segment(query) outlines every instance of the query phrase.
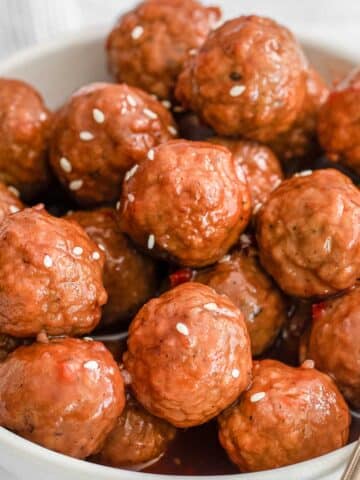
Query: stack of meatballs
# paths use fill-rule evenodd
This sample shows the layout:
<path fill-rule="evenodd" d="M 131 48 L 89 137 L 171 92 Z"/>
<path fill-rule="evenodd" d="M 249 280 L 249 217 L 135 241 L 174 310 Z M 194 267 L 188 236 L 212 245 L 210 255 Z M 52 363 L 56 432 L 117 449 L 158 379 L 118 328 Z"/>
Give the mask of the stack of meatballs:
<path fill-rule="evenodd" d="M 42 446 L 70 456 L 117 467 L 142 469 L 160 459 L 181 429 L 188 429 L 217 419 L 220 444 L 241 472 L 264 470 L 292 464 L 330 452 L 347 444 L 351 419 L 348 406 L 360 407 L 360 244 L 360 192 L 350 178 L 335 168 L 311 169 L 321 154 L 360 175 L 360 72 L 354 71 L 330 91 L 317 71 L 310 64 L 292 32 L 269 18 L 241 16 L 219 25 L 221 13 L 218 7 L 206 7 L 194 0 L 147 0 L 121 17 L 107 38 L 106 47 L 109 68 L 117 83 L 95 83 L 81 87 L 55 112 L 50 112 L 35 89 L 20 80 L 0 78 L 0 378 L 0 425 Z M 280 338 L 285 339 L 292 326 L 295 304 L 311 306 L 298 334 L 302 336 L 295 366 L 271 358 Z M 96 340 L 97 331 L 123 332 L 129 327 L 126 348 L 115 348 Z M 290 177 L 295 165 L 308 165 Z"/>

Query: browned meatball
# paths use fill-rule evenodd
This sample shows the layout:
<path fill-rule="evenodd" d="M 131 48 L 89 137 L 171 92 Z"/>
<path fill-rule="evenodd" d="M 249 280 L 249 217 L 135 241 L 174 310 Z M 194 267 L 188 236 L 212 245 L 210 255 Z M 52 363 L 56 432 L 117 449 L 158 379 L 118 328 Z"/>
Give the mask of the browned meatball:
<path fill-rule="evenodd" d="M 92 331 L 100 320 L 101 306 L 105 304 L 107 296 L 102 283 L 102 275 L 104 255 L 80 227 L 73 222 L 53 217 L 44 210 L 41 206 L 23 210 L 6 218 L 0 226 L 0 332 L 18 337 L 34 336 L 43 331 L 50 335 L 79 335 Z"/>
<path fill-rule="evenodd" d="M 56 175 L 74 198 L 82 205 L 92 205 L 104 202 L 115 202 L 121 192 L 121 182 L 127 170 L 135 164 L 145 159 L 149 149 L 176 136 L 177 131 L 171 115 L 164 106 L 143 91 L 123 84 L 117 85 L 102 83 L 84 87 L 74 94 L 63 108 L 57 113 L 51 144 L 51 165 Z"/>
<path fill-rule="evenodd" d="M 50 129 L 50 119 L 51 115 L 38 92 L 32 87 L 26 83 L 18 80 L 0 78 L 0 181 L 13 186 L 20 190 L 23 197 L 28 199 L 43 190 L 49 184 L 49 176 L 46 154 Z"/>
<path fill-rule="evenodd" d="M 315 158 L 320 152 L 317 137 L 317 122 L 320 108 L 328 98 L 329 90 L 325 82 L 316 70 L 310 68 L 307 73 L 306 94 L 303 106 L 295 122 L 289 130 L 278 135 L 269 145 L 283 162 L 297 158 Z"/>
<path fill-rule="evenodd" d="M 107 39 L 108 64 L 111 71 L 118 80 L 141 88 L 162 98 L 171 98 L 174 90 L 177 78 L 181 71 L 187 56 L 202 45 L 212 28 L 221 16 L 220 8 L 210 7 L 205 7 L 195 0 L 146 0 L 140 4 L 133 10 L 121 17 Z"/>
<path fill-rule="evenodd" d="M 101 343 L 74 339 L 58 339 L 46 344 L 36 343 L 30 346 L 20 347 L 7 358 L 0 366 L 0 424 L 25 438 L 52 450 L 78 458 L 84 458 L 98 451 L 109 432 L 114 428 L 117 418 L 124 408 L 125 398 L 123 381 L 118 367 L 111 355 Z"/>
<path fill-rule="evenodd" d="M 150 414 L 132 397 L 128 395 L 126 406 L 122 414 L 119 418 L 116 426 L 107 438 L 105 443 L 101 450 L 95 459 L 97 462 L 119 468 L 124 467 L 140 467 L 150 462 L 155 461 L 164 454 L 169 443 L 175 437 L 176 429 L 165 421 Z"/>
<path fill-rule="evenodd" d="M 272 192 L 268 201 L 258 214 L 257 236 L 260 250 L 260 259 L 262 264 L 287 294 L 301 297 L 324 296 L 351 287 L 360 275 L 360 192 L 347 177 L 334 169 L 313 171 L 305 171 L 283 182 L 278 189 Z"/>
<path fill-rule="evenodd" d="M 204 283 L 211 287 L 218 293 L 227 295 L 230 299 L 243 313 L 250 336 L 253 355 L 259 355 L 272 344 L 287 318 L 287 304 L 282 294 L 259 264 L 256 250 L 235 251 L 226 257 L 217 264 L 209 269 L 198 273 L 195 278 L 196 282 Z"/>
<path fill-rule="evenodd" d="M 323 106 L 320 112 L 318 126 L 319 141 L 331 160 L 339 161 L 350 167 L 360 175 L 360 111 L 358 107 L 360 100 L 360 68 L 357 68 L 346 77 L 336 87 L 330 94 L 326 102 Z"/>
<path fill-rule="evenodd" d="M 307 357 L 315 361 L 316 368 L 329 374 L 334 380 L 348 401 L 360 409 L 360 288 L 358 287 L 341 297 L 324 302 L 314 311 L 312 327 L 308 343 Z"/>
<path fill-rule="evenodd" d="M 0 224 L 6 216 L 17 212 L 24 208 L 24 205 L 18 197 L 19 195 L 17 190 L 13 187 L 8 187 L 4 184 L 0 182 Z"/>
<path fill-rule="evenodd" d="M 294 368 L 273 360 L 265 360 L 254 364 L 252 387 L 240 397 L 238 404 L 230 408 L 219 417 L 219 435 L 221 443 L 234 463 L 244 472 L 258 471 L 276 468 L 296 463 L 322 455 L 345 445 L 348 439 L 350 419 L 349 410 L 342 396 L 330 378 L 314 369 L 305 367 Z"/>
<path fill-rule="evenodd" d="M 130 326 L 128 344 L 128 351 L 124 356 L 124 364 L 131 377 L 131 386 L 137 398 L 149 412 L 166 420 L 177 427 L 188 427 L 204 423 L 217 415 L 234 401 L 237 397 L 249 384 L 252 364 L 249 338 L 243 315 L 239 309 L 227 298 L 218 294 L 208 287 L 197 283 L 185 283 L 148 302 L 139 312 Z"/>
<path fill-rule="evenodd" d="M 149 299 L 155 295 L 160 283 L 159 273 L 157 264 L 154 260 L 139 253 L 125 235 L 120 231 L 115 210 L 108 208 L 104 208 L 91 211 L 74 212 L 66 217 L 68 219 L 77 221 L 84 229 L 89 236 L 104 252 L 106 257 L 103 280 L 105 288 L 108 294 L 108 301 L 103 308 L 101 324 L 108 325 L 118 322 L 123 322 L 127 320 Z"/>
<path fill-rule="evenodd" d="M 220 135 L 241 135 L 249 139 L 264 142 L 272 141 L 279 133 L 286 131 L 294 122 L 303 105 L 306 87 L 306 72 L 307 64 L 301 48 L 289 30 L 270 19 L 254 16 L 243 16 L 227 22 L 218 29 L 211 33 L 198 54 L 189 59 L 177 83 L 176 95 L 185 107 L 189 107 L 197 113 Z"/>
<path fill-rule="evenodd" d="M 254 142 L 238 140 L 233 140 L 217 137 L 213 137 L 210 141 L 227 147 L 233 154 L 235 162 L 243 168 L 247 178 L 252 198 L 253 211 L 256 213 L 261 205 L 266 202 L 271 191 L 278 187 L 284 177 L 279 161 L 272 151 L 267 147 Z"/>
<path fill-rule="evenodd" d="M 240 166 L 234 164 L 230 151 L 223 147 L 202 142 L 193 142 L 180 140 L 161 145 L 149 152 L 149 159 L 131 172 L 132 176 L 124 180 L 121 204 L 121 227 L 136 243 L 150 252 L 167 258 L 179 264 L 191 266 L 202 266 L 213 263 L 222 257 L 235 242 L 248 223 L 251 210 L 250 194 L 245 176 Z"/>

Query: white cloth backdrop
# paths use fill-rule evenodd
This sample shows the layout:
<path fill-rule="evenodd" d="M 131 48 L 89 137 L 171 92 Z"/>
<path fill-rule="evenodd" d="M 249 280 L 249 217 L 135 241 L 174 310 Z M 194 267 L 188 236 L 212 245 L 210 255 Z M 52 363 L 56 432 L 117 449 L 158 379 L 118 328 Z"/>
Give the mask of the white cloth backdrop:
<path fill-rule="evenodd" d="M 136 4 L 137 0 L 0 0 L 0 59 L 26 46 L 48 40 L 69 31 L 73 31 L 88 26 L 103 24 L 111 25 L 120 12 Z M 213 3 L 221 5 L 227 17 L 238 15 L 242 13 L 256 13 L 271 16 L 286 24 L 298 34 L 306 34 L 321 42 L 356 55 L 360 63 L 360 0 L 214 0 Z"/>

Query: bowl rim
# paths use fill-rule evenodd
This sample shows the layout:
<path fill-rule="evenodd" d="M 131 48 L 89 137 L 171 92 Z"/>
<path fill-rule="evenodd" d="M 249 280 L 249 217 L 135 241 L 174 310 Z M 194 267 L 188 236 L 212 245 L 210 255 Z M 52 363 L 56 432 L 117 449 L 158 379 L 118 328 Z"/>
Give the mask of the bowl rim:
<path fill-rule="evenodd" d="M 261 474 L 261 480 L 274 480 L 274 473 L 281 478 L 302 478 L 301 473 L 307 474 L 311 471 L 321 470 L 321 475 L 332 473 L 342 466 L 354 447 L 356 441 L 341 448 L 313 459 L 280 468 L 259 472 L 221 475 L 193 476 L 158 474 L 139 472 L 105 466 L 74 458 L 52 451 L 25 439 L 13 433 L 0 426 L 0 446 L 10 448 L 18 453 L 19 458 L 31 457 L 46 464 L 53 464 L 72 472 L 90 476 L 91 479 L 96 475 L 103 479 L 110 480 L 119 480 L 119 472 L 134 480 L 140 480 L 145 478 L 157 480 L 169 480 L 170 476 L 176 480 L 184 480 L 214 478 L 221 480 L 258 480 Z M 103 42 L 109 26 L 100 24 L 57 36 L 44 44 L 37 44 L 27 47 L 0 60 L 0 75 L 6 75 L 8 71 L 45 56 L 51 53 L 55 55 L 57 51 L 66 50 L 76 43 L 78 45 L 87 45 L 92 42 Z M 345 61 L 356 62 L 356 58 L 352 57 L 346 48 L 329 46 L 310 35 L 299 35 L 300 42 L 308 46 L 313 46 L 331 54 L 339 56 Z"/>

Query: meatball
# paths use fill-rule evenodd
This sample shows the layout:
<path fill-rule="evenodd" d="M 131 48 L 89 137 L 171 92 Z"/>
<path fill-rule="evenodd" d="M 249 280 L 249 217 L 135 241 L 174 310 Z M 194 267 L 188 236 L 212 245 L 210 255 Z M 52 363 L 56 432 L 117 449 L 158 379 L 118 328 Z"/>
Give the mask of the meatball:
<path fill-rule="evenodd" d="M 249 384 L 252 364 L 250 342 L 244 318 L 240 310 L 227 298 L 218 294 L 209 287 L 193 282 L 183 284 L 148 302 L 139 312 L 130 326 L 127 351 L 124 356 L 124 364 L 131 377 L 131 387 L 137 399 L 148 411 L 178 427 L 190 427 L 204 423 L 217 415 L 225 408 L 230 405 Z"/>
<path fill-rule="evenodd" d="M 353 71 L 341 82 L 337 86 L 330 94 L 326 102 L 320 111 L 318 125 L 318 129 L 319 141 L 331 160 L 339 161 L 353 169 L 356 173 L 360 174 L 360 111 L 358 107 L 360 100 L 360 67 Z"/>
<path fill-rule="evenodd" d="M 89 85 L 76 92 L 58 113 L 54 125 L 54 131 L 51 142 L 51 165 L 58 178 L 76 200 L 83 205 L 93 205 L 105 202 L 115 202 L 121 192 L 121 182 L 127 170 L 135 164 L 145 159 L 149 148 L 175 137 L 177 132 L 171 115 L 164 106 L 143 91 L 123 84 L 117 85 L 103 83 Z"/>
<path fill-rule="evenodd" d="M 83 459 L 98 451 L 106 437 L 116 424 L 116 420 L 124 408 L 125 398 L 123 381 L 118 367 L 111 355 L 101 343 L 68 338 L 53 340 L 48 343 L 37 343 L 19 348 L 0 364 L 0 424 L 27 439 L 57 452 Z"/>
<path fill-rule="evenodd" d="M 240 135 L 252 140 L 263 142 L 269 142 L 279 134 L 289 129 L 296 119 L 303 105 L 306 88 L 306 75 L 307 63 L 299 45 L 289 30 L 270 19 L 256 16 L 243 16 L 229 21 L 210 34 L 208 38 L 197 54 L 189 60 L 179 78 L 175 94 L 185 107 L 189 107 L 193 110 L 220 135 L 230 136 Z"/>
<path fill-rule="evenodd" d="M 179 140 L 160 145 L 148 153 L 149 160 L 132 170 L 132 176 L 125 179 L 122 195 L 120 217 L 121 227 L 139 246 L 159 256 L 167 258 L 179 264 L 189 266 L 202 266 L 213 263 L 222 257 L 237 240 L 239 235 L 247 225 L 251 211 L 250 195 L 246 179 L 240 166 L 234 164 L 230 151 L 223 147 L 207 143 Z"/>
<path fill-rule="evenodd" d="M 18 198 L 19 194 L 17 190 L 13 187 L 8 187 L 4 184 L 0 182 L 0 225 L 6 216 L 17 212 L 24 208 L 24 206 L 20 199 Z"/>
<path fill-rule="evenodd" d="M 284 177 L 279 161 L 272 151 L 267 147 L 254 142 L 239 140 L 233 140 L 215 137 L 209 141 L 225 146 L 232 152 L 235 162 L 242 167 L 247 177 L 252 199 L 253 210 L 255 214 L 262 204 L 266 202 L 271 191 L 275 189 L 282 181 Z"/>
<path fill-rule="evenodd" d="M 0 226 L 0 333 L 21 337 L 35 336 L 42 331 L 50 335 L 81 335 L 94 329 L 100 319 L 102 305 L 106 304 L 107 296 L 102 283 L 102 275 L 104 259 L 103 254 L 89 238 L 80 226 L 66 220 L 52 217 L 40 206 L 23 210 L 6 218 Z"/>
<path fill-rule="evenodd" d="M 320 107 L 325 103 L 329 93 L 328 87 L 325 82 L 316 70 L 311 67 L 307 73 L 306 94 L 303 107 L 298 116 L 295 122 L 289 130 L 278 135 L 269 145 L 279 158 L 285 163 L 293 159 L 315 159 L 320 152 L 320 149 L 317 138 L 317 124 Z"/>
<path fill-rule="evenodd" d="M 278 189 L 271 193 L 270 198 L 258 214 L 257 235 L 260 251 L 260 259 L 262 264 L 285 292 L 291 295 L 302 297 L 323 296 L 335 293 L 352 286 L 360 275 L 360 192 L 347 177 L 334 169 L 313 171 L 305 171 L 283 182 Z"/>
<path fill-rule="evenodd" d="M 322 455 L 345 445 L 349 434 L 350 414 L 344 399 L 330 378 L 314 369 L 305 367 L 294 368 L 273 360 L 264 360 L 254 364 L 252 387 L 240 397 L 238 404 L 231 407 L 219 417 L 219 440 L 232 461 L 244 472 L 258 471 L 276 468 L 296 463 Z"/>
<path fill-rule="evenodd" d="M 257 253 L 253 248 L 249 250 L 234 251 L 231 255 L 227 255 L 222 261 L 207 270 L 198 273 L 195 277 L 195 281 L 206 284 L 220 294 L 225 294 L 241 310 L 244 315 L 251 341 L 252 355 L 261 355 L 274 341 L 287 318 L 287 303 L 281 292 L 274 284 L 269 276 L 263 270 L 258 262 Z"/>
<path fill-rule="evenodd" d="M 108 301 L 103 308 L 101 324 L 108 325 L 120 322 L 125 322 L 149 299 L 155 295 L 160 283 L 159 273 L 157 264 L 154 260 L 139 253 L 128 239 L 120 230 L 118 226 L 116 211 L 109 208 L 104 208 L 91 211 L 79 211 L 67 216 L 68 220 L 74 220 L 82 226 L 91 239 L 103 249 L 106 258 L 103 279 L 105 288 L 108 294 Z"/>
<path fill-rule="evenodd" d="M 356 407 L 360 408 L 360 323 L 360 290 L 359 286 L 341 297 L 328 300 L 314 308 L 313 322 L 309 338 L 307 356 L 315 362 L 316 368 L 327 373 L 332 377 L 347 400 Z"/>
<path fill-rule="evenodd" d="M 195 0 L 146 0 L 133 10 L 122 16 L 108 37 L 106 46 L 108 58 L 109 69 L 118 80 L 141 88 L 164 99 L 172 98 L 177 78 L 181 71 L 187 56 L 202 45 L 212 28 L 222 15 L 219 8 L 203 6 Z"/>
<path fill-rule="evenodd" d="M 129 396 L 127 400 L 126 406 L 121 416 L 118 418 L 117 425 L 107 438 L 103 447 L 95 459 L 99 463 L 119 468 L 124 467 L 140 467 L 150 462 L 155 461 L 165 453 L 168 445 L 175 437 L 176 429 L 167 422 L 148 413 L 133 397 Z"/>
<path fill-rule="evenodd" d="M 51 115 L 39 93 L 32 87 L 26 83 L 18 80 L 4 78 L 0 78 L 0 181 L 8 185 L 12 185 L 21 191 L 23 198 L 30 199 L 47 187 L 50 180 L 47 164 L 47 148 L 51 125 Z"/>

